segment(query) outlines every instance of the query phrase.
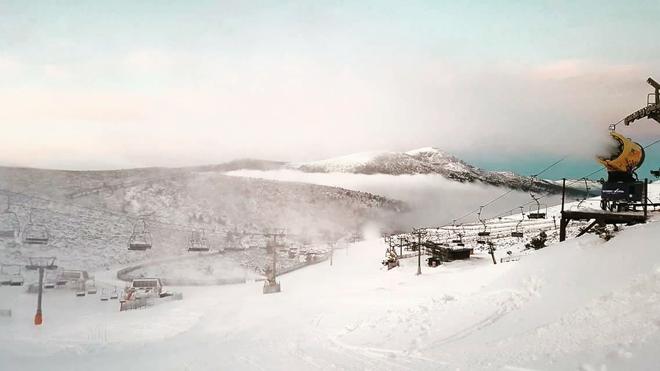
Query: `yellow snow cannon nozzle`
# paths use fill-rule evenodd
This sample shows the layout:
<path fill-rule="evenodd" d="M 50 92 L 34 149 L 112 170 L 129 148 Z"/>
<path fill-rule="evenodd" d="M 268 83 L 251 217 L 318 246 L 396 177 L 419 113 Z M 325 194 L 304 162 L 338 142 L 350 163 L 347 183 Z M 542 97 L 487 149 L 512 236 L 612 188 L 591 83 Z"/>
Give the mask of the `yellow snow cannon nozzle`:
<path fill-rule="evenodd" d="M 614 140 L 618 141 L 618 147 L 612 152 L 610 157 L 598 157 L 597 160 L 604 165 L 608 172 L 632 172 L 639 168 L 643 163 L 645 155 L 643 147 L 639 144 L 612 130 L 610 134 Z"/>

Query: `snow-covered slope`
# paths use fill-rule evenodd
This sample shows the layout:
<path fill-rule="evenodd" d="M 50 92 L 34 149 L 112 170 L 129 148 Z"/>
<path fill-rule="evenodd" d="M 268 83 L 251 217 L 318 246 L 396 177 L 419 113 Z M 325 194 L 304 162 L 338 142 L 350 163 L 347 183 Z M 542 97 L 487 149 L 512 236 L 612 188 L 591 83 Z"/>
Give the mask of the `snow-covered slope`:
<path fill-rule="evenodd" d="M 529 178 L 509 172 L 494 172 L 481 169 L 468 164 L 452 155 L 432 147 L 427 147 L 404 152 L 366 152 L 317 161 L 293 164 L 287 166 L 306 172 L 340 172 L 366 174 L 410 175 L 419 174 L 439 174 L 447 178 L 461 182 L 479 182 L 521 190 L 529 190 L 532 185 Z M 533 187 L 535 191 L 558 192 L 562 189 L 557 184 L 543 180 L 534 183 Z"/>
<path fill-rule="evenodd" d="M 46 364 L 50 371 L 79 369 L 120 370 L 285 370 L 332 369 L 355 370 L 657 370 L 660 341 L 660 251 L 655 245 L 660 236 L 660 224 L 654 219 L 646 224 L 622 228 L 609 242 L 591 234 L 574 239 L 577 229 L 571 230 L 570 239 L 524 255 L 519 261 L 493 265 L 487 253 L 478 251 L 469 261 L 457 261 L 434 268 L 422 266 L 422 276 L 416 276 L 417 259 L 403 259 L 401 267 L 388 271 L 379 266 L 385 247 L 381 239 L 370 239 L 335 253 L 333 264 L 316 265 L 281 277 L 282 294 L 262 295 L 260 283 L 217 287 L 174 287 L 185 294 L 182 301 L 165 303 L 139 311 L 119 312 L 112 303 L 101 303 L 95 297 L 77 298 L 70 292 L 49 292 L 45 299 L 45 324 L 36 330 L 31 323 L 36 298 L 15 288 L 3 287 L 2 306 L 13 310 L 13 317 L 0 317 L 0 364 L 7 369 L 42 370 Z M 507 220 L 490 220 L 491 226 L 516 220 L 515 214 Z M 552 222 L 545 226 L 553 231 Z M 105 281 L 103 273 L 96 278 Z"/>

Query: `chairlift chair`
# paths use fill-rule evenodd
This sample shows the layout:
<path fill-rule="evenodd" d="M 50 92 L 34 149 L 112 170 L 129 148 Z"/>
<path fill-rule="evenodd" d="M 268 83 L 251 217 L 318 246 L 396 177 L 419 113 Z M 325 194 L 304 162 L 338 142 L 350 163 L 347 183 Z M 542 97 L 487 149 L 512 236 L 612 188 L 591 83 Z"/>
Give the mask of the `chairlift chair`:
<path fill-rule="evenodd" d="M 541 210 L 541 205 L 539 201 L 540 198 L 536 197 L 536 196 L 533 192 L 534 181 L 534 177 L 531 177 L 531 183 L 529 193 L 532 199 L 535 201 L 536 205 L 536 211 L 533 211 L 533 207 L 530 208 L 530 211 L 527 216 L 530 219 L 545 219 L 547 214 L 547 205 L 545 205 L 545 209 L 546 211 L 542 213 Z"/>
<path fill-rule="evenodd" d="M 144 251 L 152 247 L 152 237 L 150 232 L 149 232 L 147 224 L 144 218 L 140 218 L 133 227 L 133 231 L 129 239 L 129 245 L 128 250 L 135 251 Z"/>
<path fill-rule="evenodd" d="M 460 235 L 460 233 L 457 233 L 456 230 L 457 227 L 455 223 L 457 223 L 456 222 L 455 218 L 452 222 L 452 231 L 460 238 L 455 238 L 451 239 L 451 243 L 457 243 L 461 242 Z"/>
<path fill-rule="evenodd" d="M 14 275 L 11 278 L 10 286 L 23 286 L 24 282 L 24 278 L 22 274 L 19 273 Z"/>
<path fill-rule="evenodd" d="M 87 286 L 87 294 L 92 295 L 97 294 L 97 290 L 95 282 L 95 280 L 94 279 L 91 283 L 91 285 Z"/>
<path fill-rule="evenodd" d="M 511 232 L 511 237 L 521 238 L 524 236 L 522 231 L 519 231 L 519 227 L 520 225 L 524 220 L 525 215 L 523 209 L 522 205 L 520 208 L 521 210 L 521 218 L 518 222 L 515 227 L 515 230 Z"/>
<path fill-rule="evenodd" d="M 2 264 L 4 265 L 0 265 L 0 283 L 5 286 L 22 286 L 24 283 L 24 279 L 22 273 L 22 269 L 20 265 L 15 265 L 11 264 L 7 265 Z M 10 269 L 13 267 L 15 269 Z"/>
<path fill-rule="evenodd" d="M 30 211 L 28 223 L 25 228 L 23 235 L 23 239 L 24 243 L 28 244 L 39 245 L 44 245 L 48 243 L 49 239 L 49 234 L 47 229 L 45 225 L 39 224 L 34 224 L 32 220 L 32 211 Z"/>
<path fill-rule="evenodd" d="M 40 245 L 44 245 L 48 243 L 49 239 L 48 231 L 45 226 L 41 225 L 36 225 L 28 224 L 25 229 L 24 234 L 24 242 L 28 244 Z"/>
<path fill-rule="evenodd" d="M 483 224 L 484 230 L 479 232 L 478 231 L 478 236 L 481 237 L 485 237 L 490 236 L 490 233 L 487 229 L 486 221 L 485 220 L 481 218 L 482 211 L 484 207 L 485 206 L 480 206 L 480 209 L 478 213 L 478 220 Z"/>
<path fill-rule="evenodd" d="M 0 264 L 0 285 L 5 286 L 9 286 L 11 282 L 11 278 L 12 272 L 10 272 L 8 268 L 12 265 Z"/>
<path fill-rule="evenodd" d="M 56 276 L 55 281 L 57 286 L 65 286 L 68 282 L 62 271 L 59 271 Z"/>
<path fill-rule="evenodd" d="M 201 231 L 192 231 L 191 235 L 189 239 L 189 243 L 188 252 L 207 252 L 210 250 L 208 240 L 205 236 L 203 230 Z"/>
<path fill-rule="evenodd" d="M 536 208 L 532 207 L 530 207 L 530 211 L 527 215 L 528 219 L 546 219 L 547 215 L 547 205 L 543 205 L 539 204 Z M 541 209 L 545 209 L 545 212 L 541 212 Z"/>
<path fill-rule="evenodd" d="M 459 238 L 455 238 L 451 240 L 451 243 L 456 243 L 454 244 L 462 243 L 462 240 L 463 234 L 459 232 L 455 235 Z"/>
<path fill-rule="evenodd" d="M 456 246 L 463 247 L 465 246 L 464 240 L 463 242 L 463 238 L 465 235 L 465 228 L 462 224 L 461 227 L 461 231 L 459 234 L 459 241 Z"/>
<path fill-rule="evenodd" d="M 589 198 L 590 194 L 590 189 L 588 184 L 588 180 L 585 176 L 585 178 L 581 178 L 584 180 L 585 188 L 585 193 L 584 197 L 580 198 L 577 199 L 578 203 L 577 206 L 578 210 L 581 206 L 583 202 L 584 202 Z"/>
<path fill-rule="evenodd" d="M 460 226 L 462 230 L 462 232 L 456 232 L 456 228 L 459 227 L 455 225 L 456 220 L 452 221 L 453 228 L 454 226 L 453 230 L 455 234 L 458 238 L 454 238 L 450 241 L 458 246 L 464 246 L 463 239 L 462 239 L 464 235 L 464 228 L 462 224 Z"/>
<path fill-rule="evenodd" d="M 51 273 L 48 272 L 44 272 L 44 279 L 43 288 L 46 289 L 53 289 L 55 288 L 57 284 L 56 280 Z"/>
<path fill-rule="evenodd" d="M 14 239 L 18 237 L 20 233 L 20 223 L 16 213 L 12 212 L 10 209 L 10 203 L 8 198 L 6 209 L 0 214 L 0 238 Z"/>

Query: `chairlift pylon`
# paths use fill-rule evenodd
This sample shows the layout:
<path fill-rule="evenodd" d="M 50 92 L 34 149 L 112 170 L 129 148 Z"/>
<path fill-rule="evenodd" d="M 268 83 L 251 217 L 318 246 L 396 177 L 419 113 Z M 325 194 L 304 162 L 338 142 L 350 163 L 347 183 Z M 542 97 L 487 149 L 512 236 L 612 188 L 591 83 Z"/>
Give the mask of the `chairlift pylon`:
<path fill-rule="evenodd" d="M 23 239 L 24 243 L 29 244 L 44 245 L 49 242 L 49 234 L 47 229 L 45 225 L 41 224 L 37 224 L 33 223 L 32 218 L 32 210 L 30 210 L 28 219 L 28 223 L 25 228 L 23 234 Z"/>
<path fill-rule="evenodd" d="M 147 225 L 145 218 L 141 218 L 134 224 L 132 233 L 129 239 L 128 250 L 135 251 L 144 251 L 152 247 L 152 237 Z"/>

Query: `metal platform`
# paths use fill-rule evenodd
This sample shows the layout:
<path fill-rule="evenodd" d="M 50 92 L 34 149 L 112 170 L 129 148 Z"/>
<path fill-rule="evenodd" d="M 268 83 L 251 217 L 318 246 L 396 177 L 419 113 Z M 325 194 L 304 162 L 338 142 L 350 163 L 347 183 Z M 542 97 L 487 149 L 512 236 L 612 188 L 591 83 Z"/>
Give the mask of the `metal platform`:
<path fill-rule="evenodd" d="M 592 221 L 589 225 L 580 232 L 577 237 L 584 235 L 596 225 L 619 224 L 632 224 L 645 223 L 648 217 L 648 206 L 652 206 L 646 201 L 642 204 L 643 212 L 637 212 L 632 211 L 622 212 L 612 212 L 604 210 L 588 210 L 582 211 L 564 210 L 565 196 L 565 178 L 563 184 L 560 227 L 560 241 L 566 240 L 566 229 L 571 220 Z M 647 194 L 648 190 L 648 180 L 645 180 L 643 190 L 644 200 L 648 200 Z"/>
<path fill-rule="evenodd" d="M 639 212 L 612 212 L 596 210 L 584 211 L 572 211 L 566 210 L 562 212 L 562 219 L 579 220 L 591 220 L 596 219 L 605 222 L 606 224 L 623 223 L 641 223 L 646 221 L 647 216 Z"/>

